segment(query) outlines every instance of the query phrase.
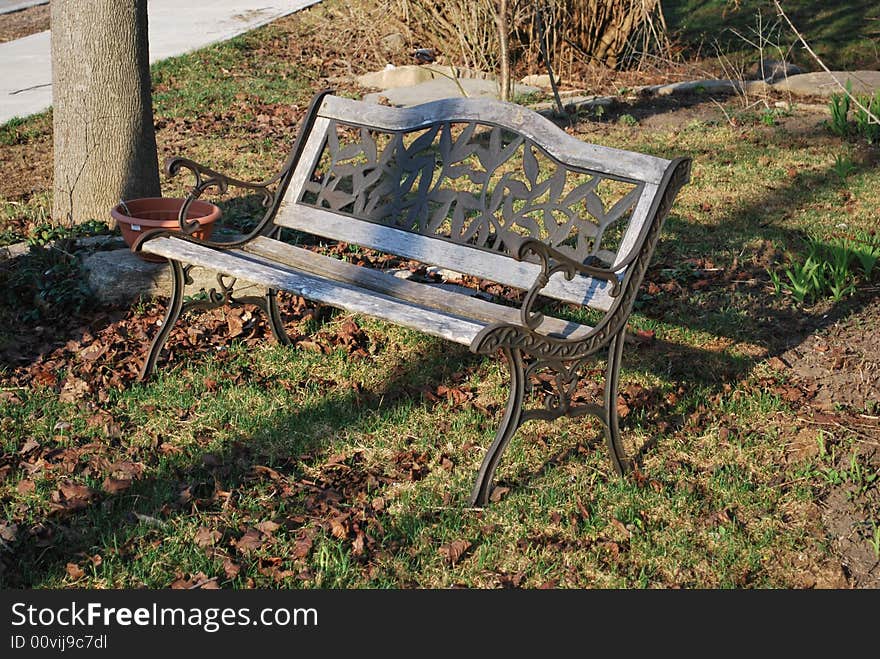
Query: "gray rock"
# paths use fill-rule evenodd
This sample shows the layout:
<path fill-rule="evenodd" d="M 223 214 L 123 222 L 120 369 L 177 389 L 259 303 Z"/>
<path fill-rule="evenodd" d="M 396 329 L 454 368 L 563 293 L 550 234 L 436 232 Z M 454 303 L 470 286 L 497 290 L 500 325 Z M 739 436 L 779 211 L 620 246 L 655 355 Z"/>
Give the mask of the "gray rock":
<path fill-rule="evenodd" d="M 545 89 L 551 89 L 551 79 L 549 74 L 532 74 L 524 77 L 520 80 L 520 84 L 529 86 L 533 86 Z M 558 86 L 560 80 L 557 75 L 555 81 Z"/>
<path fill-rule="evenodd" d="M 462 97 L 462 88 L 467 97 L 480 97 L 499 98 L 498 83 L 492 80 L 460 78 L 457 82 L 447 78 L 436 78 L 410 87 L 401 87 L 376 93 L 367 94 L 363 99 L 368 102 L 378 103 L 381 97 L 385 97 L 391 105 L 401 107 L 412 106 L 440 99 Z M 514 95 L 523 95 L 541 92 L 538 88 L 521 85 L 514 85 Z"/>
<path fill-rule="evenodd" d="M 668 84 L 648 86 L 641 89 L 641 93 L 649 95 L 666 96 L 679 93 L 720 92 L 727 92 L 739 90 L 740 86 L 739 81 L 727 80 L 716 80 L 706 79 Z"/>
<path fill-rule="evenodd" d="M 383 37 L 380 42 L 384 50 L 392 52 L 403 50 L 406 46 L 406 40 L 403 34 L 399 32 L 394 32 Z"/>
<path fill-rule="evenodd" d="M 110 304 L 129 304 L 141 296 L 168 296 L 172 288 L 172 279 L 170 267 L 167 263 L 154 263 L 146 262 L 127 248 L 94 252 L 84 256 L 82 263 L 88 285 L 98 300 Z M 187 294 L 218 287 L 217 272 L 201 268 L 192 268 L 193 285 L 187 287 Z M 245 283 L 236 285 L 237 292 L 240 287 L 250 286 L 248 290 L 240 290 L 241 295 L 260 295 L 264 292 L 262 288 L 252 284 Z"/>
<path fill-rule="evenodd" d="M 13 258 L 16 258 L 25 254 L 29 251 L 29 242 L 19 242 L 8 246 L 0 247 L 0 261 Z"/>
<path fill-rule="evenodd" d="M 613 105 L 616 101 L 616 97 L 606 96 L 595 96 L 569 95 L 562 98 L 564 111 L 570 115 L 585 111 L 593 110 L 599 107 L 607 108 Z M 554 101 L 547 101 L 530 106 L 537 112 L 546 116 L 553 117 L 557 115 L 557 107 Z"/>
<path fill-rule="evenodd" d="M 408 65 L 396 66 L 389 64 L 382 70 L 368 73 L 357 77 L 355 81 L 363 87 L 376 88 L 386 90 L 413 86 L 436 79 L 442 79 L 451 80 L 455 78 L 464 79 L 493 79 L 491 75 L 484 72 L 465 68 L 454 68 L 440 64 Z"/>
<path fill-rule="evenodd" d="M 788 77 L 773 84 L 774 89 L 787 91 L 800 95 L 829 97 L 833 94 L 842 93 L 837 81 L 845 86 L 848 80 L 852 82 L 852 90 L 854 94 L 873 94 L 880 89 L 880 71 L 865 71 L 848 72 L 840 71 L 807 73 Z"/>
<path fill-rule="evenodd" d="M 422 66 L 410 65 L 395 67 L 391 65 L 386 69 L 361 75 L 356 78 L 357 83 L 364 87 L 386 89 L 384 90 L 413 86 L 434 79 L 437 74 L 430 69 Z"/>
<path fill-rule="evenodd" d="M 769 58 L 766 58 L 755 64 L 749 74 L 751 80 L 763 80 L 764 82 L 771 83 L 785 78 L 803 73 L 802 69 L 796 65 L 787 62 Z"/>

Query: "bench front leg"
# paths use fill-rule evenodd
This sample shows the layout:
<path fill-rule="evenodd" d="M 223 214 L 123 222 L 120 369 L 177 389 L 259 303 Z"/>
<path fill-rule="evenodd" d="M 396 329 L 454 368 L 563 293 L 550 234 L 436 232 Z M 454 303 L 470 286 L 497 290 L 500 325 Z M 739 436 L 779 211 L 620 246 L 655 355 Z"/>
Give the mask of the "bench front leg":
<path fill-rule="evenodd" d="M 508 364 L 511 380 L 509 397 L 504 417 L 493 441 L 484 458 L 470 498 L 471 507 L 484 507 L 489 501 L 493 484 L 494 473 L 505 449 L 523 420 L 523 409 L 526 385 L 526 378 L 522 352 L 517 348 L 502 348 Z"/>
<path fill-rule="evenodd" d="M 184 305 L 184 293 L 188 275 L 183 265 L 178 261 L 172 259 L 170 263 L 173 279 L 173 287 L 165 318 L 159 331 L 153 340 L 139 376 L 139 381 L 145 381 L 151 376 L 161 351 L 165 344 L 170 333 L 180 316 Z"/>

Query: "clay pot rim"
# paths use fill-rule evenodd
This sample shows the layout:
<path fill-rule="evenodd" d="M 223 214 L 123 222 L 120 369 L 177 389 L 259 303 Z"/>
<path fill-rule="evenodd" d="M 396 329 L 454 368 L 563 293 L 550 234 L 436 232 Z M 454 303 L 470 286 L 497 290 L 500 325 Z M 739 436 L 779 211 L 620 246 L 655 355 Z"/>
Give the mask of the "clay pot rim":
<path fill-rule="evenodd" d="M 116 222 L 129 225 L 136 224 L 143 227 L 160 228 L 172 228 L 180 225 L 177 218 L 162 220 L 139 217 L 137 212 L 161 210 L 169 211 L 180 208 L 184 201 L 184 198 L 166 197 L 143 197 L 126 200 L 111 208 L 110 214 Z M 209 224 L 218 220 L 221 214 L 221 209 L 216 205 L 210 202 L 202 200 L 194 200 L 190 206 L 188 216 L 188 220 L 196 220 L 200 224 Z M 160 209 L 154 208 L 160 205 L 166 207 Z M 129 214 L 123 210 L 128 207 Z"/>

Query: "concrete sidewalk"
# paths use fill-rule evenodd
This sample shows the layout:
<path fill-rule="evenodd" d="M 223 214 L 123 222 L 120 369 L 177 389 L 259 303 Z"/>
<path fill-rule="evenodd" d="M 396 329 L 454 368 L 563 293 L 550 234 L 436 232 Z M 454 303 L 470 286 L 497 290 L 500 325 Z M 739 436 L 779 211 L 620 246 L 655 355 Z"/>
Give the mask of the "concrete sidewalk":
<path fill-rule="evenodd" d="M 223 41 L 316 3 L 321 0 L 148 0 L 149 20 L 150 58 L 153 62 L 192 51 L 213 43 Z M 51 85 L 50 32 L 46 31 L 0 45 L 0 125 L 17 116 L 24 117 L 47 109 L 52 104 Z"/>

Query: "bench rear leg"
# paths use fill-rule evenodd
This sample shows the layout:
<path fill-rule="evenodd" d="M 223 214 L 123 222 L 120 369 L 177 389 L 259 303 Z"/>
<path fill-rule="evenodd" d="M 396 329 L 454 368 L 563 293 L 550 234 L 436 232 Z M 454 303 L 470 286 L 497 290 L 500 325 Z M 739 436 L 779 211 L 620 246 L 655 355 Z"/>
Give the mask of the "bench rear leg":
<path fill-rule="evenodd" d="M 488 503 L 492 488 L 494 474 L 504 450 L 522 422 L 525 391 L 525 374 L 522 354 L 520 350 L 515 348 L 505 348 L 503 351 L 507 360 L 511 379 L 510 392 L 506 410 L 500 426 L 493 441 L 484 458 L 470 498 L 470 504 L 474 507 L 483 507 Z"/>
<path fill-rule="evenodd" d="M 283 321 L 281 317 L 277 302 L 277 295 L 278 291 L 270 288 L 266 294 L 266 312 L 272 332 L 279 344 L 287 346 L 291 344 L 290 339 L 284 327 Z"/>
<path fill-rule="evenodd" d="M 632 469 L 634 456 L 628 454 L 623 444 L 620 432 L 617 404 L 617 396 L 624 343 L 624 330 L 621 330 L 612 340 L 609 345 L 603 406 L 605 411 L 603 421 L 609 456 L 613 466 L 619 475 L 624 475 Z"/>
<path fill-rule="evenodd" d="M 139 376 L 139 381 L 145 381 L 151 376 L 161 351 L 165 344 L 170 333 L 180 316 L 184 302 L 184 292 L 187 276 L 180 261 L 170 260 L 173 277 L 173 284 L 172 293 L 163 323 L 159 331 L 153 340 Z"/>

